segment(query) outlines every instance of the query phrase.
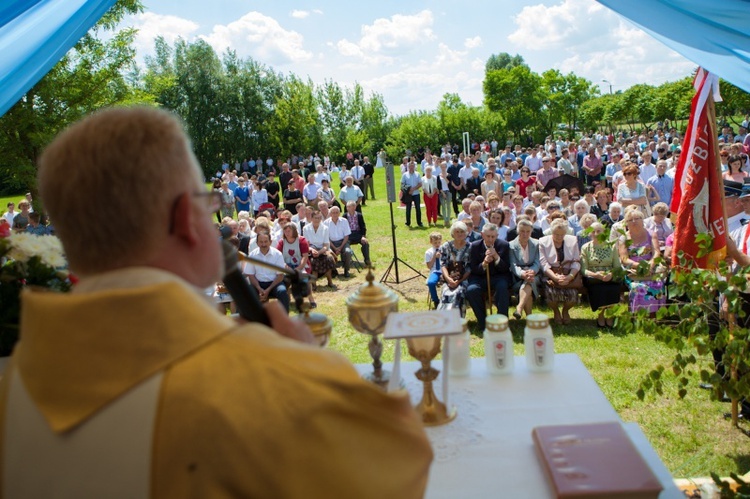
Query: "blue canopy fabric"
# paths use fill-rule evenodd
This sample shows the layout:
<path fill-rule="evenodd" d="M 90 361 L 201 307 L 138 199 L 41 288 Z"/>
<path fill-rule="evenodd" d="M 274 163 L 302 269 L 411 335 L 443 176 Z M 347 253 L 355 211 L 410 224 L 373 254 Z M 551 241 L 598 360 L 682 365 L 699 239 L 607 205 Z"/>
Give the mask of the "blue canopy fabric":
<path fill-rule="evenodd" d="M 665 45 L 702 67 L 745 91 L 750 92 L 750 0 L 723 0 L 719 2 L 711 2 L 704 0 L 596 0 L 635 24 Z"/>
<path fill-rule="evenodd" d="M 114 4 L 117 0 L 3 0 L 0 9 L 0 87 L 0 116 L 5 113 L 65 55 Z"/>

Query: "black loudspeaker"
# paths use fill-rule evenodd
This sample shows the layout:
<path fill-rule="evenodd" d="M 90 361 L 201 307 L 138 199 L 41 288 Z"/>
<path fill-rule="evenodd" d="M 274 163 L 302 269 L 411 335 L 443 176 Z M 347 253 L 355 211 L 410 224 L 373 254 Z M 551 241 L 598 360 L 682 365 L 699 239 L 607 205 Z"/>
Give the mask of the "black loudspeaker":
<path fill-rule="evenodd" d="M 394 173 L 394 166 L 392 162 L 386 162 L 385 167 L 386 186 L 387 194 L 387 199 L 389 203 L 394 203 L 399 201 L 397 194 L 397 187 L 395 178 Z"/>

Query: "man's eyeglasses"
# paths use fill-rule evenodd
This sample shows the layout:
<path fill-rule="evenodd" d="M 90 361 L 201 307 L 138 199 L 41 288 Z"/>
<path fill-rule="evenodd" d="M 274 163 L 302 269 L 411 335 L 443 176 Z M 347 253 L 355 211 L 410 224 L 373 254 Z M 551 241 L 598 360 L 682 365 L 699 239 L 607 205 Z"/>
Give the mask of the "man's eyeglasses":
<path fill-rule="evenodd" d="M 209 212 L 212 213 L 216 212 L 220 209 L 222 202 L 222 194 L 218 191 L 207 191 L 203 192 L 191 193 L 190 196 L 193 197 L 207 198 L 207 207 Z M 182 194 L 177 197 L 173 203 L 170 215 L 169 234 L 173 233 L 175 225 L 175 212 L 179 201 L 182 196 Z"/>
<path fill-rule="evenodd" d="M 206 192 L 192 193 L 191 196 L 203 198 L 207 198 L 209 200 L 207 201 L 209 212 L 215 212 L 219 210 L 221 206 L 222 202 L 222 196 L 220 192 L 216 191 L 208 191 Z"/>

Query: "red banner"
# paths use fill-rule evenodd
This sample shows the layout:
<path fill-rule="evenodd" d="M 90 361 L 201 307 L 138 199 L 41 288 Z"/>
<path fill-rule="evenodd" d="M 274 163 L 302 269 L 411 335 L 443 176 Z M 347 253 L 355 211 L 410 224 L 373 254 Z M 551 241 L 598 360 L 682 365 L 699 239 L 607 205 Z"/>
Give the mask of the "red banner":
<path fill-rule="evenodd" d="M 689 267 L 714 268 L 724 256 L 726 249 L 726 222 L 723 212 L 721 192 L 724 186 L 718 171 L 718 159 L 716 155 L 716 138 L 709 113 L 709 99 L 721 100 L 718 96 L 718 77 L 699 68 L 694 83 L 697 93 L 692 100 L 691 113 L 685 138 L 683 142 L 684 148 L 676 170 L 674 192 L 670 209 L 678 214 L 675 226 L 672 266 L 680 266 L 678 253 L 682 251 Z M 699 234 L 710 234 L 714 237 L 712 253 L 702 257 L 697 256 L 700 249 L 694 237 Z"/>

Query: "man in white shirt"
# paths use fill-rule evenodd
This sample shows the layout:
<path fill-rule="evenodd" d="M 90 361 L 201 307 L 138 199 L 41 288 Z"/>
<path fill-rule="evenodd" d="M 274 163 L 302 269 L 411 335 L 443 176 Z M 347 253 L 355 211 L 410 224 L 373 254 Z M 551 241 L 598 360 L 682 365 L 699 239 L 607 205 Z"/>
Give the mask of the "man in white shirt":
<path fill-rule="evenodd" d="M 402 175 L 401 182 L 402 202 L 406 204 L 406 219 L 405 226 L 411 226 L 411 217 L 412 203 L 416 211 L 416 219 L 419 227 L 423 226 L 421 219 L 421 203 L 419 193 L 422 184 L 420 175 L 415 171 L 416 166 L 414 161 L 409 161 L 407 168 L 407 172 Z"/>
<path fill-rule="evenodd" d="M 346 205 L 348 201 L 353 201 L 357 203 L 357 211 L 361 211 L 361 205 L 364 195 L 360 188 L 356 185 L 354 185 L 354 179 L 351 175 L 346 178 L 344 187 L 340 189 L 339 198 L 344 206 Z"/>
<path fill-rule="evenodd" d="M 7 205 L 7 211 L 2 216 L 8 223 L 12 228 L 14 217 L 19 213 L 15 211 L 15 204 L 12 202 L 8 202 Z"/>
<path fill-rule="evenodd" d="M 639 178 L 642 183 L 646 184 L 650 178 L 656 175 L 656 169 L 655 165 L 651 162 L 652 158 L 652 153 L 647 150 L 641 155 L 643 162 L 640 166 L 640 171 Z"/>
<path fill-rule="evenodd" d="M 325 172 L 321 164 L 317 163 L 316 165 L 315 182 L 318 184 L 322 185 L 322 181 L 323 179 L 327 179 L 330 185 L 331 179 L 329 173 Z"/>
<path fill-rule="evenodd" d="M 354 160 L 354 165 L 351 170 L 351 175 L 353 179 L 354 186 L 356 186 L 361 192 L 364 187 L 364 183 L 365 173 L 364 167 L 360 165 L 360 161 L 357 159 Z M 362 205 L 364 205 L 364 200 L 362 200 Z"/>
<path fill-rule="evenodd" d="M 312 205 L 318 201 L 318 193 L 321 188 L 322 190 L 322 185 L 315 181 L 315 174 L 309 174 L 307 179 L 308 181 L 305 185 L 302 191 L 304 200 L 307 204 Z"/>
<path fill-rule="evenodd" d="M 349 236 L 351 232 L 349 224 L 347 220 L 340 218 L 340 209 L 335 206 L 329 209 L 330 218 L 326 219 L 324 223 L 328 229 L 330 249 L 334 252 L 334 257 L 337 258 L 341 255 L 344 267 L 344 278 L 350 277 L 349 270 L 351 266 L 352 255 L 352 251 L 348 243 Z"/>
<path fill-rule="evenodd" d="M 473 168 L 470 161 L 466 161 L 463 167 L 460 168 L 458 172 L 458 176 L 461 181 L 462 188 L 460 194 L 461 199 L 465 198 L 468 193 L 469 193 L 466 189 L 466 184 L 473 176 Z"/>
<path fill-rule="evenodd" d="M 609 186 L 612 186 L 615 173 L 622 170 L 621 159 L 621 155 L 619 151 L 614 151 L 611 155 L 611 162 L 607 165 L 605 170 L 606 180 Z"/>
<path fill-rule="evenodd" d="M 257 291 L 262 302 L 266 302 L 271 296 L 276 297 L 288 312 L 290 303 L 289 295 L 283 280 L 284 274 L 255 264 L 251 262 L 247 262 L 243 272 L 248 278 L 251 284 Z M 257 248 L 250 252 L 249 257 L 259 260 L 271 265 L 282 268 L 287 268 L 280 250 L 271 247 L 271 236 L 266 232 L 262 231 L 258 233 L 256 240 Z"/>
<path fill-rule="evenodd" d="M 537 174 L 536 173 L 542 166 L 542 158 L 537 155 L 537 148 L 533 148 L 529 151 L 531 152 L 530 156 L 526 158 L 524 166 L 528 167 L 532 174 Z"/>

